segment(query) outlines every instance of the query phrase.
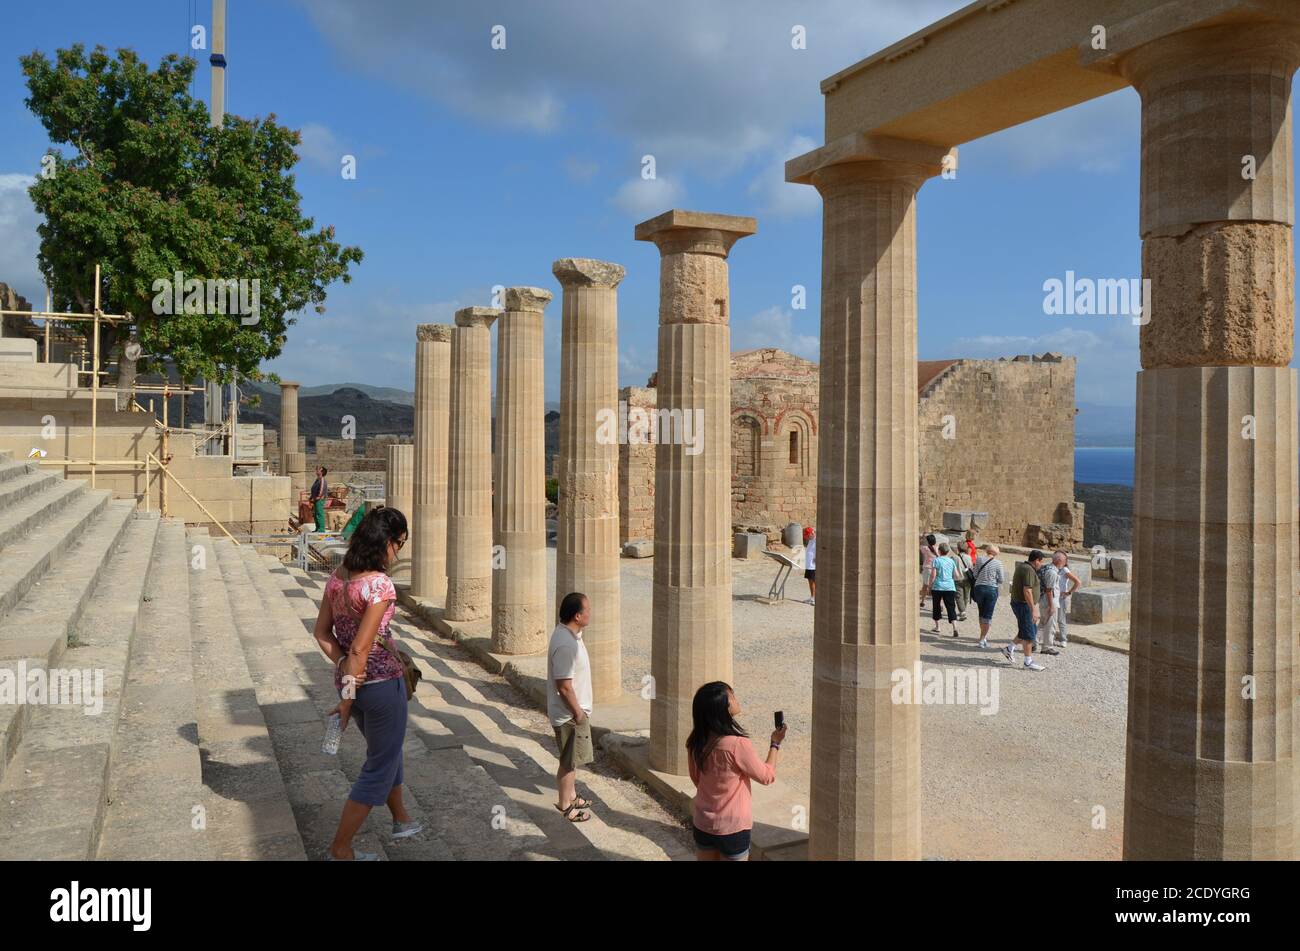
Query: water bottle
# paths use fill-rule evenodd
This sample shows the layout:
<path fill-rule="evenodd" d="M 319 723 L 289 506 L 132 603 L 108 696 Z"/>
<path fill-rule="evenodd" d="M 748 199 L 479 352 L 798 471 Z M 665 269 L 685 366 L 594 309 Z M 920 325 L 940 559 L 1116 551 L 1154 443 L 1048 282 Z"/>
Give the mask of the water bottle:
<path fill-rule="evenodd" d="M 342 731 L 341 726 L 341 716 L 337 713 L 333 713 L 328 719 L 324 738 L 321 749 L 322 753 L 329 755 L 337 755 L 339 749 Z"/>

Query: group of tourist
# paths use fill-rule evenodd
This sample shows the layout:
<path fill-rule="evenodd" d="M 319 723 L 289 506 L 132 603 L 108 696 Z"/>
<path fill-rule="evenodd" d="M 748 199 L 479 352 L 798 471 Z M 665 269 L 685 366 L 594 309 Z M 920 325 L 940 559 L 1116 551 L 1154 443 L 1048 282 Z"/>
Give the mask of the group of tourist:
<path fill-rule="evenodd" d="M 398 841 L 421 833 L 423 826 L 405 810 L 402 792 L 407 705 L 414 688 L 405 665 L 410 661 L 394 645 L 390 627 L 397 593 L 387 572 L 408 538 L 407 520 L 398 509 L 379 506 L 367 513 L 356 528 L 340 566 L 328 578 L 314 630 L 315 641 L 335 666 L 335 686 L 341 701 L 329 714 L 338 716 L 340 732 L 354 720 L 366 741 L 366 759 L 345 803 L 326 861 L 375 861 L 379 854 L 353 850 L 352 841 L 374 807 L 386 804 L 392 816 L 391 838 Z M 760 759 L 736 718 L 742 710 L 730 685 L 717 681 L 700 686 L 692 701 L 693 728 L 686 741 L 690 776 L 697 788 L 693 812 L 694 837 L 700 861 L 747 861 L 753 822 L 751 783 L 772 784 L 786 726 L 782 721 L 772 733 L 766 759 Z M 571 823 L 590 821 L 594 804 L 577 792 L 577 768 L 595 760 L 590 718 L 593 710 L 592 672 L 582 633 L 592 618 L 592 605 L 586 595 L 575 591 L 562 597 L 547 653 L 547 710 L 558 752 L 556 809 Z"/>
<path fill-rule="evenodd" d="M 927 534 L 920 545 L 921 606 L 924 610 L 927 594 L 931 601 L 932 633 L 940 633 L 940 620 L 945 610 L 953 638 L 961 636 L 956 623 L 966 620 L 966 608 L 972 600 L 978 608 L 980 648 L 986 648 L 994 611 L 1005 576 L 998 545 L 985 544 L 978 558 L 974 532 L 967 531 L 963 540 L 954 546 L 939 541 L 935 534 Z M 1001 651 L 1010 663 L 1018 649 L 1023 655 L 1025 669 L 1039 671 L 1045 669 L 1032 658 L 1035 649 L 1046 655 L 1058 655 L 1068 643 L 1067 611 L 1070 597 L 1081 583 L 1079 578 L 1069 567 L 1067 552 L 1058 549 L 1050 558 L 1037 549 L 1030 551 L 1026 561 L 1016 564 L 1010 586 L 1011 607 L 1017 622 L 1017 637 Z"/>

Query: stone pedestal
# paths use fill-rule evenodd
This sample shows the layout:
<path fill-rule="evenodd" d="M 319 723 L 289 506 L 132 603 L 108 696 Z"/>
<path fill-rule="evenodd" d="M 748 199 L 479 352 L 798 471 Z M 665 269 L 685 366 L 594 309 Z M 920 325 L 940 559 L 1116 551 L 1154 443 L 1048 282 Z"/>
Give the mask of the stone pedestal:
<path fill-rule="evenodd" d="M 411 444 L 394 444 L 387 446 L 386 489 L 385 505 L 398 510 L 408 519 L 408 543 L 399 554 L 390 574 L 399 569 L 409 571 L 410 555 L 413 550 L 411 539 L 413 533 L 410 528 L 413 518 L 414 476 L 415 446 Z"/>
<path fill-rule="evenodd" d="M 613 701 L 621 694 L 621 643 L 618 469 L 618 424 L 617 289 L 626 272 L 621 265 L 588 259 L 563 259 L 555 262 L 552 271 L 563 287 L 560 392 L 559 488 L 556 551 L 556 606 L 569 592 L 578 591 L 588 595 L 593 617 L 582 635 L 590 657 L 594 701 Z"/>
<path fill-rule="evenodd" d="M 412 552 L 411 594 L 438 603 L 443 601 L 446 589 L 447 479 L 449 422 L 451 325 L 425 324 L 417 326 L 415 432 L 414 517 L 410 519 Z"/>
<path fill-rule="evenodd" d="M 1297 838 L 1296 741 L 1300 715 L 1296 688 L 1297 404 L 1293 352 L 1294 284 L 1291 87 L 1300 56 L 1300 28 L 1278 22 L 1200 28 L 1160 39 L 1127 53 L 1120 66 L 1142 97 L 1142 201 L 1143 273 L 1151 282 L 1150 322 L 1142 327 L 1137 420 L 1132 608 L 1123 857 L 1168 860 L 1295 859 Z M 1243 175 L 1251 156 L 1255 177 Z"/>
<path fill-rule="evenodd" d="M 503 566 L 493 572 L 493 651 L 509 655 L 543 651 L 555 622 L 547 606 L 546 566 L 543 353 L 543 312 L 553 295 L 542 288 L 516 287 L 506 289 L 505 310 L 498 322 L 496 418 L 496 440 L 493 465 L 495 493 L 494 516 L 494 544 L 501 546 Z"/>
<path fill-rule="evenodd" d="M 447 581 L 446 618 L 455 621 L 470 621 L 489 617 L 492 601 L 492 528 L 491 363 L 491 323 L 499 317 L 502 311 L 481 306 L 458 310 L 452 339 L 448 517 L 447 526 Z"/>
<path fill-rule="evenodd" d="M 912 670 L 919 659 L 919 621 L 917 616 L 918 458 L 916 347 L 916 193 L 925 179 L 940 173 L 944 149 L 901 142 L 888 155 L 836 153 L 830 146 L 787 164 L 787 178 L 815 185 L 824 200 L 823 227 L 819 450 L 817 500 L 817 595 L 815 608 L 809 851 L 812 859 L 920 859 L 920 713 L 919 706 L 892 702 L 893 671 Z"/>
<path fill-rule="evenodd" d="M 635 239 L 655 242 L 661 254 L 657 390 L 660 426 L 656 448 L 654 568 L 651 673 L 655 681 L 651 707 L 650 764 L 655 769 L 680 775 L 688 772 L 685 740 L 692 727 L 691 705 L 696 689 L 714 680 L 732 681 L 731 571 L 730 558 L 731 524 L 730 363 L 728 253 L 736 241 L 758 230 L 753 218 L 673 210 L 636 226 Z M 681 425 L 665 432 L 665 410 Z"/>

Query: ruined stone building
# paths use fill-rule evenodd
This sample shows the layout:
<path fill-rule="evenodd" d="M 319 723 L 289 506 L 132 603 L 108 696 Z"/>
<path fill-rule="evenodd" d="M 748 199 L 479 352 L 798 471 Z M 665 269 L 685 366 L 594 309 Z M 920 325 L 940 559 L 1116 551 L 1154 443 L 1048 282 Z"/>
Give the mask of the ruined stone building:
<path fill-rule="evenodd" d="M 1073 501 L 1075 359 L 1045 354 L 992 360 L 947 360 L 918 362 L 920 524 L 923 530 L 942 530 L 945 512 L 986 512 L 988 519 L 980 538 L 1005 544 L 1082 545 L 1082 507 Z M 731 361 L 732 523 L 737 529 L 764 531 L 774 538 L 788 522 L 815 525 L 817 485 L 818 365 L 774 347 L 734 352 Z M 655 446 L 633 435 L 619 450 L 620 536 L 622 541 L 654 537 Z M 627 387 L 619 393 L 629 413 L 654 411 L 657 391 L 652 387 Z"/>

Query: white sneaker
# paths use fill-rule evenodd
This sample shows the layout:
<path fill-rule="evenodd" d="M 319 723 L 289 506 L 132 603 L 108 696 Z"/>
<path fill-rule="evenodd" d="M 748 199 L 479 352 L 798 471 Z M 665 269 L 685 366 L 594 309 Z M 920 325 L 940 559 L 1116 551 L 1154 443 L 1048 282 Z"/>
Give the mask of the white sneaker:
<path fill-rule="evenodd" d="M 1014 663 L 1012 645 L 1006 645 L 1000 651 L 1009 663 Z"/>
<path fill-rule="evenodd" d="M 980 639 L 978 643 L 978 647 L 985 650 L 988 646 L 986 639 Z"/>
<path fill-rule="evenodd" d="M 1024 664 L 1024 669 L 1041 671 L 1046 669 L 1031 659 Z"/>

